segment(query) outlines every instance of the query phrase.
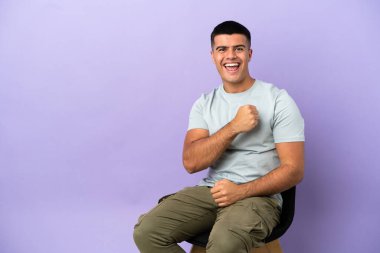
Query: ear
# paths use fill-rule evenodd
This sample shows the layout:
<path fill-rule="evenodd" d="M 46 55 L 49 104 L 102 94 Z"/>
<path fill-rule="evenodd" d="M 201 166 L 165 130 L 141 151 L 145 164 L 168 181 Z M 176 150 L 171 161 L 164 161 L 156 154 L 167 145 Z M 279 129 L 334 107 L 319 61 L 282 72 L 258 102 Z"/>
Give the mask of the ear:
<path fill-rule="evenodd" d="M 214 64 L 216 64 L 214 56 L 213 48 L 210 52 L 211 57 Z"/>
<path fill-rule="evenodd" d="M 253 54 L 253 50 L 251 49 L 249 49 L 249 62 L 252 58 Z"/>

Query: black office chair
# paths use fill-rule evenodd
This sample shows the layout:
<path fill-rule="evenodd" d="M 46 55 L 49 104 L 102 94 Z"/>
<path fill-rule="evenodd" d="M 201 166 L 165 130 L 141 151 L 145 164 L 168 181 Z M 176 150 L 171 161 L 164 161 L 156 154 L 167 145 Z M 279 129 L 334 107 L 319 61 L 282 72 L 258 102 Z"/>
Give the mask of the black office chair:
<path fill-rule="evenodd" d="M 264 241 L 268 243 L 277 239 L 281 237 L 287 230 L 290 226 L 293 220 L 295 208 L 296 186 L 295 186 L 281 193 L 283 200 L 282 211 L 280 217 L 280 221 L 278 225 L 274 228 L 272 232 Z M 206 232 L 198 235 L 186 241 L 194 245 L 202 247 L 206 247 L 208 241 L 209 235 L 211 231 Z M 166 198 L 173 194 L 162 197 L 159 201 L 159 203 Z"/>

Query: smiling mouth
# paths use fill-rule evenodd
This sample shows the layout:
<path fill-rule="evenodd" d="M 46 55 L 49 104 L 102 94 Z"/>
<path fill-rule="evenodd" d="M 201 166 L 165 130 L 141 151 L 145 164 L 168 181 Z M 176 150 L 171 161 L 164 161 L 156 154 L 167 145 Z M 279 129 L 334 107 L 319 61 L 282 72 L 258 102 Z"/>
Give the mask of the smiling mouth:
<path fill-rule="evenodd" d="M 223 65 L 227 70 L 227 71 L 232 72 L 233 72 L 237 71 L 240 65 L 239 63 L 227 63 Z"/>

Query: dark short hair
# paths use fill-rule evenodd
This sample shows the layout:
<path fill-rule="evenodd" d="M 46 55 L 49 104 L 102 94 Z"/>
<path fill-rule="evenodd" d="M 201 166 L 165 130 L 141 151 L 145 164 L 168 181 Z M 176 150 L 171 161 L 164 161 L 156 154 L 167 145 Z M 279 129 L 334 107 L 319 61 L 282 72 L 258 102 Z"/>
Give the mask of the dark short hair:
<path fill-rule="evenodd" d="M 251 35 L 249 31 L 246 27 L 235 21 L 226 21 L 221 23 L 215 27 L 211 34 L 211 44 L 212 48 L 214 44 L 214 39 L 216 35 L 226 34 L 230 35 L 235 34 L 240 34 L 244 35 L 247 39 L 247 40 L 250 46 L 251 44 Z"/>

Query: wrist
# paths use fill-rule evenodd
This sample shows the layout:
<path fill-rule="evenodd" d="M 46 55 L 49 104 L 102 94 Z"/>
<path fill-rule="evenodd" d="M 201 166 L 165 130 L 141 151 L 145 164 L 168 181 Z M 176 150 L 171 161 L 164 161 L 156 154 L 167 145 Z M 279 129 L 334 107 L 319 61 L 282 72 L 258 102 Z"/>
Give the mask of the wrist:
<path fill-rule="evenodd" d="M 235 136 L 239 134 L 240 134 L 240 132 L 235 122 L 232 120 L 232 121 L 228 123 L 228 125 L 230 129 L 231 134 Z"/>
<path fill-rule="evenodd" d="M 244 199 L 250 197 L 250 194 L 249 185 L 247 183 L 239 185 L 241 194 L 243 198 Z"/>

